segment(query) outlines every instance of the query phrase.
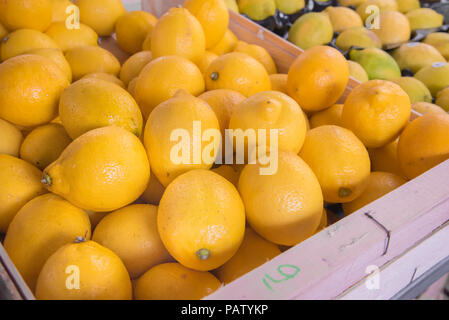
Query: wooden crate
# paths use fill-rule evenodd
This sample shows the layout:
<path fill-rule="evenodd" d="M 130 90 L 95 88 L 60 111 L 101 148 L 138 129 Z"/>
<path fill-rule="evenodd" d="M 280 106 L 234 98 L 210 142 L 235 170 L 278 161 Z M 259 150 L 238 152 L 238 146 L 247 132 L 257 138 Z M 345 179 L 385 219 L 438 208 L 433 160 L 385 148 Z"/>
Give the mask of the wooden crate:
<path fill-rule="evenodd" d="M 243 299 L 388 299 L 411 282 L 449 255 L 449 183 L 449 160 L 448 160 L 353 214 L 343 219 L 256 269 L 220 289 L 205 299 Z M 231 12 L 230 28 L 241 40 L 265 47 L 273 57 L 281 73 L 287 72 L 290 65 L 303 51 L 292 44 L 243 17 Z M 0 244 L 0 266 L 2 261 L 9 275 L 15 280 L 11 282 L 18 288 L 14 298 L 33 299 L 33 295 L 27 287 Z M 143 9 L 159 17 L 170 8 L 184 2 L 181 0 L 143 0 L 142 5 Z M 101 39 L 101 45 L 115 54 L 122 63 L 129 56 L 117 47 L 114 37 Z M 358 82 L 351 78 L 340 102 L 342 102 Z M 420 114 L 413 113 L 411 119 L 416 118 Z"/>

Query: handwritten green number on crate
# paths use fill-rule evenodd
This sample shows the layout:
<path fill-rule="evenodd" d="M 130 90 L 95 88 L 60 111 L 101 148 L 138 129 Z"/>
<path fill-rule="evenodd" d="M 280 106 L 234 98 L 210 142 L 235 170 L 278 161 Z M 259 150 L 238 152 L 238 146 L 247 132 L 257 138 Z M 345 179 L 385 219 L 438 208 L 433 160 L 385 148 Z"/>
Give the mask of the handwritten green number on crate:
<path fill-rule="evenodd" d="M 270 283 L 279 284 L 284 282 L 293 278 L 300 272 L 300 268 L 294 265 L 289 264 L 286 264 L 278 266 L 277 271 L 279 275 L 283 276 L 283 278 L 279 279 L 275 279 L 271 276 L 269 274 L 265 274 L 263 279 L 262 280 L 265 285 L 270 291 L 274 291 Z"/>

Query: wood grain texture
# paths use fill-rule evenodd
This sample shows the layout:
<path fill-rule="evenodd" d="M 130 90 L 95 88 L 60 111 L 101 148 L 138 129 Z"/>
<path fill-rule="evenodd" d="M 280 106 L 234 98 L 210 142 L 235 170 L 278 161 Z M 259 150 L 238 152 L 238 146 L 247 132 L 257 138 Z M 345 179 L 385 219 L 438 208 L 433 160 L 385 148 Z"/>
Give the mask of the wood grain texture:
<path fill-rule="evenodd" d="M 448 244 L 449 234 L 449 221 L 415 246 L 395 259 L 384 265 L 376 275 L 368 277 L 346 291 L 337 298 L 346 300 L 361 299 L 368 300 L 390 299 L 399 291 L 411 283 L 415 279 L 419 278 L 423 274 L 445 258 L 449 256 L 449 248 Z M 378 277 L 379 288 L 371 287 L 373 277 Z"/>

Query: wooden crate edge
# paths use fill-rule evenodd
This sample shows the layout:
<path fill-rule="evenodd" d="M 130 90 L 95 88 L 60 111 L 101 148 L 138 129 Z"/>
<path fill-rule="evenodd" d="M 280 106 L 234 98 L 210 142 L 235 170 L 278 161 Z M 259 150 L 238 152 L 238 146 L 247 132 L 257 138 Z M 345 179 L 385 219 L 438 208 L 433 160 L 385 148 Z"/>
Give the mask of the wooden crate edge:
<path fill-rule="evenodd" d="M 18 294 L 20 294 L 20 298 L 17 300 L 36 300 L 33 294 L 26 283 L 14 264 L 9 257 L 1 242 L 0 242 L 0 265 L 1 263 L 8 274 L 11 280 L 14 284 Z"/>
<path fill-rule="evenodd" d="M 361 299 L 366 300 L 391 299 L 396 293 L 404 288 L 429 270 L 435 265 L 449 256 L 449 246 L 447 246 L 449 235 L 449 221 L 448 221 L 414 246 L 399 256 L 383 265 L 375 274 L 371 274 L 367 276 L 359 282 L 348 289 L 336 298 L 344 300 Z M 379 290 L 381 282 L 387 281 L 388 284 L 383 291 Z M 377 281 L 376 284 L 373 280 Z"/>

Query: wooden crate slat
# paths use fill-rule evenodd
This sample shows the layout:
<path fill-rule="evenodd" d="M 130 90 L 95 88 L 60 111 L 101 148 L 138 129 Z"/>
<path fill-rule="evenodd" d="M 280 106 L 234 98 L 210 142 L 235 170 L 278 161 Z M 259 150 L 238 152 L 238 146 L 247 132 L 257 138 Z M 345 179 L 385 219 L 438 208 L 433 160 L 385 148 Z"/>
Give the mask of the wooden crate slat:
<path fill-rule="evenodd" d="M 103 48 L 111 52 L 119 61 L 121 65 L 131 56 L 126 52 L 124 51 L 117 45 L 115 34 L 112 36 L 99 38 L 99 45 Z"/>
<path fill-rule="evenodd" d="M 411 283 L 412 279 L 416 279 L 445 258 L 449 256 L 449 248 L 448 244 L 449 234 L 449 223 L 445 223 L 445 225 L 434 232 L 428 237 L 411 249 L 396 259 L 387 263 L 380 271 L 377 276 L 379 280 L 379 289 L 372 288 L 371 285 L 367 286 L 366 281 L 373 283 L 368 277 L 349 289 L 339 296 L 339 299 L 347 300 L 360 299 L 368 300 L 381 299 L 390 299 L 399 291 Z"/>
<path fill-rule="evenodd" d="M 366 276 L 365 270 L 368 265 L 374 264 L 380 267 L 412 247 L 449 219 L 449 184 L 443 182 L 449 180 L 449 160 L 438 166 L 333 225 L 272 260 L 212 294 L 208 299 L 333 299 Z M 281 277 L 276 270 L 280 265 L 292 264 L 298 266 L 301 270 L 295 277 L 272 286 L 274 291 L 269 290 L 263 281 L 267 274 L 275 279 Z M 363 214 L 368 211 L 392 232 L 387 254 L 383 255 L 387 237 L 386 232 Z"/>
<path fill-rule="evenodd" d="M 149 0 L 142 0 L 142 10 L 152 13 L 154 15 L 159 18 L 161 16 L 170 9 L 170 8 L 175 7 L 183 3 L 183 1 L 177 0 L 165 0 L 161 1 Z"/>
<path fill-rule="evenodd" d="M 0 300 L 22 300 L 22 298 L 20 294 L 14 284 L 6 270 L 0 260 Z"/>

